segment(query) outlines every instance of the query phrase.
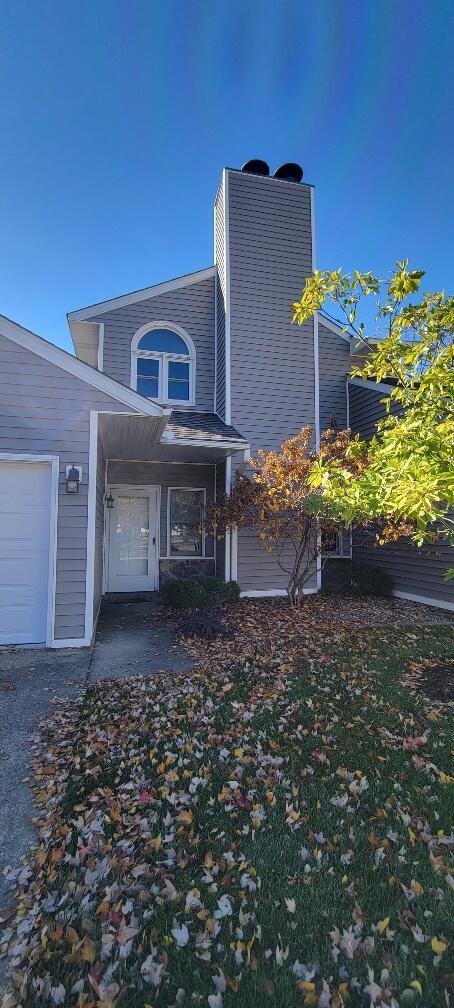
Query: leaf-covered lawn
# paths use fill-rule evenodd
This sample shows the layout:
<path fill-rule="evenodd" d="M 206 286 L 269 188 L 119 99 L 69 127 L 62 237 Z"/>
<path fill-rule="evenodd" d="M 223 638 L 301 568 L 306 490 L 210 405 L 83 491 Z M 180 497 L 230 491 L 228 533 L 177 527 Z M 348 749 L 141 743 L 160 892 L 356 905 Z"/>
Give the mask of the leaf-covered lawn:
<path fill-rule="evenodd" d="M 398 683 L 403 671 L 422 658 L 453 656 L 453 634 L 449 627 L 385 629 L 331 628 L 290 622 L 286 613 L 256 605 L 231 618 L 232 637 L 208 645 L 192 644 L 199 662 L 193 674 L 131 679 L 87 688 L 80 703 L 62 702 L 42 726 L 34 748 L 33 784 L 39 808 L 39 845 L 19 874 L 20 910 L 10 935 L 14 993 L 7 995 L 4 1005 L 122 1008 L 201 1005 L 217 1008 L 264 1006 L 420 1005 L 429 1008 L 454 1005 L 454 835 L 454 729 L 451 710 L 437 707 Z"/>

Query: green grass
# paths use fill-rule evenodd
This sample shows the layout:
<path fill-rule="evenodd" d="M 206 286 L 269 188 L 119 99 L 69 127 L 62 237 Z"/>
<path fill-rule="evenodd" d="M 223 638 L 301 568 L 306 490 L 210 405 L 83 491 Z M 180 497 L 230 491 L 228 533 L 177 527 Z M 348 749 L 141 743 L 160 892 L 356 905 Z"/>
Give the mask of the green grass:
<path fill-rule="evenodd" d="M 450 627 L 309 631 L 299 639 L 305 658 L 291 667 L 286 659 L 286 634 L 267 642 L 255 660 L 229 663 L 226 642 L 204 648 L 198 673 L 158 681 L 130 680 L 88 688 L 79 709 L 66 702 L 48 721 L 36 759 L 35 789 L 40 806 L 41 863 L 37 877 L 23 888 L 20 921 L 29 920 L 32 906 L 39 912 L 16 966 L 23 1008 L 63 997 L 64 1006 L 138 1008 L 148 1005 L 274 1006 L 370 1004 L 371 976 L 383 991 L 376 1003 L 438 1007 L 453 995 L 454 901 L 452 847 L 442 841 L 452 833 L 454 818 L 454 727 L 451 711 L 442 712 L 398 682 L 410 662 L 453 656 L 453 633 Z M 150 951 L 163 976 L 158 988 L 142 977 L 141 968 Z M 356 930 L 351 959 L 330 934 L 335 928 Z M 37 976 L 61 993 L 41 1001 L 32 982 Z M 219 898 L 228 896 L 233 910 L 213 927 Z M 179 949 L 171 930 L 185 923 L 189 941 Z M 227 986 L 218 1000 L 212 978 L 221 972 Z M 314 974 L 294 975 L 294 961 L 315 967 Z M 355 798 L 349 787 L 353 776 L 368 783 Z M 135 932 L 128 949 L 118 932 L 132 924 Z M 186 894 L 196 888 L 197 907 L 185 909 Z M 105 863 L 107 876 L 93 879 L 98 863 Z M 446 946 L 437 957 L 431 946 L 433 937 Z M 65 897 L 61 907 L 51 907 L 49 897 Z M 404 740 L 419 739 L 413 751 L 403 746 Z M 332 804 L 347 795 L 347 805 Z M 238 804 L 226 795 L 241 794 Z"/>

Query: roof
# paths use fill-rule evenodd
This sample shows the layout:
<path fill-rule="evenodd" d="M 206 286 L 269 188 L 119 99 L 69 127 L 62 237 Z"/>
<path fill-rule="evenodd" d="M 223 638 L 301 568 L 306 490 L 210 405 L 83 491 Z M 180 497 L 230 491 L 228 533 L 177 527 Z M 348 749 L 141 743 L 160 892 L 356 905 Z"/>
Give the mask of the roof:
<path fill-rule="evenodd" d="M 170 417 L 161 440 L 170 441 L 183 439 L 191 443 L 217 446 L 238 444 L 240 449 L 245 447 L 249 444 L 234 427 L 225 423 L 217 414 L 207 412 L 185 411 L 173 410 Z"/>
<path fill-rule="evenodd" d="M 115 400 L 133 409 L 142 414 L 155 417 L 168 417 L 170 411 L 162 407 L 158 403 L 145 398 L 135 391 L 128 388 L 102 372 L 28 330 L 4 316 L 0 315 L 0 335 L 46 360 Z"/>
<path fill-rule="evenodd" d="M 71 322 L 88 320 L 99 314 L 124 306 L 151 298 L 160 294 L 183 288 L 189 285 L 200 282 L 214 275 L 217 268 L 213 266 L 157 284 L 98 303 L 68 313 L 67 318 L 71 329 Z"/>

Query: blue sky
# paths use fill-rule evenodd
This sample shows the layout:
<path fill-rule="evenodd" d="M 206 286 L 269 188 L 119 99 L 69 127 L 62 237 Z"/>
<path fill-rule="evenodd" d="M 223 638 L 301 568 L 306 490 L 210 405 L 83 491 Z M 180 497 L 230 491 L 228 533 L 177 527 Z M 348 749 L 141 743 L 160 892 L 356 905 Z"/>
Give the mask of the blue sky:
<path fill-rule="evenodd" d="M 252 0 L 160 2 L 153 0 L 2 0 L 0 7 L 2 58 L 0 65 L 0 213 L 0 312 L 69 350 L 66 317 L 68 311 L 212 264 L 212 203 L 222 166 L 238 167 L 250 157 L 263 157 L 274 168 L 286 159 L 301 162 L 306 180 L 316 185 L 318 266 L 388 270 L 396 258 L 408 256 L 414 265 L 427 269 L 427 289 L 452 288 L 453 260 L 454 64 L 452 58 L 454 7 L 451 0 L 298 0 Z"/>

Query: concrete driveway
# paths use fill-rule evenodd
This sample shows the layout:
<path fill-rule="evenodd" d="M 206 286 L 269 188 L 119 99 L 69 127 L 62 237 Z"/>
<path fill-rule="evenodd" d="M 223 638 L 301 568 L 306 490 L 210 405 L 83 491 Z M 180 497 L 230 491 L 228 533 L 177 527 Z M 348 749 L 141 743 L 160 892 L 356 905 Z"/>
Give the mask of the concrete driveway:
<path fill-rule="evenodd" d="M 32 821 L 33 809 L 31 792 L 21 778 L 27 774 L 30 731 L 47 711 L 56 697 L 75 697 L 80 687 L 87 683 L 141 674 L 152 675 L 161 668 L 179 671 L 190 670 L 192 663 L 186 651 L 177 643 L 175 626 L 162 619 L 156 602 L 133 601 L 127 603 L 105 602 L 101 612 L 94 648 L 56 651 L 31 649 L 25 650 L 8 649 L 0 652 L 0 916 L 13 901 L 11 890 L 2 871 L 8 865 L 17 866 L 34 838 Z"/>

